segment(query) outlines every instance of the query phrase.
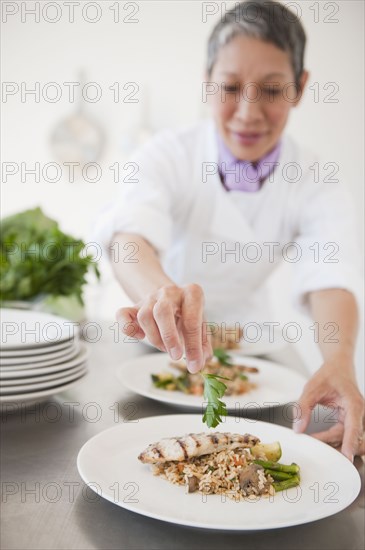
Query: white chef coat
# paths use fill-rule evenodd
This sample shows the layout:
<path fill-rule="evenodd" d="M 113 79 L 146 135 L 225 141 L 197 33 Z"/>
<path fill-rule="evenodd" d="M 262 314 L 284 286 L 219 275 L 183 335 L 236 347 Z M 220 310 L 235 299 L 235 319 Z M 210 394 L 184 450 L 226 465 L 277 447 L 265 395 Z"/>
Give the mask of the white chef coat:
<path fill-rule="evenodd" d="M 348 289 L 360 300 L 362 287 L 353 206 L 343 183 L 315 181 L 315 163 L 320 161 L 316 156 L 300 147 L 288 136 L 283 137 L 279 165 L 258 192 L 225 191 L 217 169 L 218 153 L 214 121 L 207 119 L 193 126 L 176 131 L 164 130 L 139 149 L 131 160 L 139 168 L 134 177 L 138 182 L 123 182 L 119 195 L 99 217 L 96 228 L 97 239 L 105 248 L 113 242 L 113 235 L 117 232 L 136 233 L 149 241 L 159 253 L 164 270 L 176 284 L 198 283 L 204 289 L 206 320 L 217 322 L 263 322 L 272 320 L 265 288 L 268 277 L 282 261 L 287 261 L 294 266 L 293 289 L 288 289 L 296 306 L 305 307 L 307 293 L 318 289 L 335 288 Z"/>

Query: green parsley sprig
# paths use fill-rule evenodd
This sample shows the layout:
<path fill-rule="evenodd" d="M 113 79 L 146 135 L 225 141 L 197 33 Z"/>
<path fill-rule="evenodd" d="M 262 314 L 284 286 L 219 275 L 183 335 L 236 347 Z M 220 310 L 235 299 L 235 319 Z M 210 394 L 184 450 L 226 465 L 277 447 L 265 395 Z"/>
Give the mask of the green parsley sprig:
<path fill-rule="evenodd" d="M 206 405 L 203 417 L 203 422 L 205 422 L 209 428 L 216 428 L 222 421 L 222 416 L 227 416 L 227 411 L 226 404 L 220 399 L 224 396 L 227 386 L 219 380 L 230 380 L 226 378 L 217 375 L 201 373 L 204 379 L 204 399 L 207 404 Z"/>
<path fill-rule="evenodd" d="M 222 416 L 227 416 L 227 411 L 226 404 L 220 399 L 224 396 L 227 386 L 219 380 L 229 380 L 231 379 L 220 376 L 201 372 L 200 373 L 204 380 L 204 398 L 206 405 L 203 416 L 203 422 L 206 423 L 209 428 L 216 428 L 222 421 Z M 213 354 L 223 366 L 232 366 L 231 357 L 226 351 L 220 348 L 214 348 Z"/>
<path fill-rule="evenodd" d="M 213 355 L 217 358 L 220 364 L 226 366 L 233 366 L 232 359 L 230 355 L 224 349 L 220 348 L 215 348 L 213 351 Z"/>

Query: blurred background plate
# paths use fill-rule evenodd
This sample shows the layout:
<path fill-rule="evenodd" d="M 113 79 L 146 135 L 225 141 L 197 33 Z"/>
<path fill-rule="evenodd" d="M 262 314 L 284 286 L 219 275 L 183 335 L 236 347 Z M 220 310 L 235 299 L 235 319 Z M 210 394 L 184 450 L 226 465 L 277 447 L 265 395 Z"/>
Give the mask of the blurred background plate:
<path fill-rule="evenodd" d="M 246 408 L 255 409 L 262 409 L 285 405 L 298 399 L 307 380 L 303 375 L 277 363 L 261 359 L 250 357 L 235 356 L 231 353 L 233 360 L 240 364 L 259 368 L 258 374 L 249 374 L 249 380 L 255 383 L 257 387 L 246 393 L 239 395 L 223 396 L 228 410 L 236 413 Z M 201 411 L 203 406 L 204 400 L 203 396 L 190 395 L 179 391 L 169 391 L 157 388 L 153 384 L 151 374 L 170 373 L 177 375 L 183 374 L 178 370 L 170 366 L 171 359 L 168 354 L 161 353 L 157 354 L 153 353 L 136 358 L 126 362 L 116 370 L 117 379 L 128 389 L 140 395 L 171 405 L 184 407 Z"/>

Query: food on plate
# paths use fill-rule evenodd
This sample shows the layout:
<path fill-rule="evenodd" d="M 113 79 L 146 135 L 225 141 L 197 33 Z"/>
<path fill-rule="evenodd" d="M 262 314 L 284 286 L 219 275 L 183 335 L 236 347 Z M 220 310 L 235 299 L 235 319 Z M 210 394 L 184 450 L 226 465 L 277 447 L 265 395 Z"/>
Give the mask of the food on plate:
<path fill-rule="evenodd" d="M 225 495 L 235 500 L 242 500 L 247 497 L 252 499 L 258 496 L 268 496 L 282 490 L 297 486 L 300 482 L 300 467 L 296 464 L 287 465 L 277 462 L 281 457 L 281 447 L 279 442 L 268 444 L 261 443 L 259 438 L 250 434 L 241 434 L 213 432 L 195 434 L 191 433 L 181 437 L 166 438 L 151 444 L 137 457 L 142 463 L 151 465 L 153 474 L 164 478 L 174 484 L 185 486 L 187 493 L 198 492 L 205 494 L 218 494 Z"/>
<path fill-rule="evenodd" d="M 256 384 L 249 379 L 248 375 L 258 373 L 258 368 L 254 367 L 250 367 L 234 363 L 230 355 L 223 350 L 219 348 L 214 350 L 214 355 L 212 359 L 206 362 L 205 366 L 202 372 L 205 375 L 212 375 L 225 380 L 226 390 L 224 395 L 240 395 L 248 392 L 256 387 Z M 180 371 L 180 375 L 176 376 L 170 372 L 151 375 L 155 387 L 169 391 L 181 391 L 187 394 L 202 396 L 204 392 L 204 378 L 200 373 L 194 374 L 188 373 L 185 361 L 170 362 L 170 366 Z"/>
<path fill-rule="evenodd" d="M 202 455 L 209 454 L 220 451 L 224 449 L 229 450 L 239 448 L 245 448 L 253 446 L 260 441 L 255 437 L 248 434 L 243 435 L 239 434 L 223 433 L 215 432 L 217 433 L 211 433 L 188 434 L 183 437 L 167 438 L 163 439 L 159 442 L 151 444 L 139 455 L 139 459 L 145 463 L 151 463 L 173 461 L 180 461 L 198 457 Z"/>

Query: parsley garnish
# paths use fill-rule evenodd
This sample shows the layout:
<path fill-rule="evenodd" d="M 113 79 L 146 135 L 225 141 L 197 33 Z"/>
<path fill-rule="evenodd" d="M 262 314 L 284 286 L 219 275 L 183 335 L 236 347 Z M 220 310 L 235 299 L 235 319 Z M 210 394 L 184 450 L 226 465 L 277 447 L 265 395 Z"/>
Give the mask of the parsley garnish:
<path fill-rule="evenodd" d="M 216 375 L 210 374 L 202 374 L 204 381 L 204 398 L 207 403 L 203 417 L 203 422 L 205 422 L 209 428 L 215 428 L 218 424 L 222 422 L 222 416 L 227 416 L 227 411 L 226 404 L 219 399 L 223 397 L 227 387 L 224 383 L 218 379 L 229 380 L 229 379 Z"/>
<path fill-rule="evenodd" d="M 207 403 L 203 416 L 203 422 L 205 422 L 209 428 L 214 428 L 218 426 L 218 424 L 222 422 L 222 416 L 227 416 L 227 411 L 226 404 L 219 399 L 224 396 L 227 386 L 220 380 L 231 380 L 221 376 L 200 372 L 204 380 L 204 399 Z M 217 348 L 213 350 L 213 353 L 221 363 L 231 367 L 233 364 L 229 362 L 230 356 L 223 349 Z"/>
<path fill-rule="evenodd" d="M 215 348 L 213 351 L 213 355 L 218 359 L 219 363 L 225 366 L 233 366 L 233 364 L 231 360 L 231 356 L 223 349 L 219 348 Z"/>

